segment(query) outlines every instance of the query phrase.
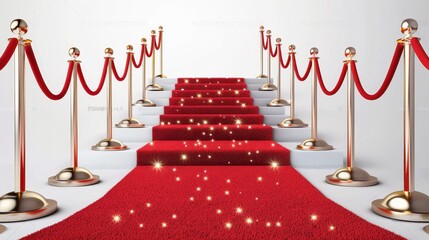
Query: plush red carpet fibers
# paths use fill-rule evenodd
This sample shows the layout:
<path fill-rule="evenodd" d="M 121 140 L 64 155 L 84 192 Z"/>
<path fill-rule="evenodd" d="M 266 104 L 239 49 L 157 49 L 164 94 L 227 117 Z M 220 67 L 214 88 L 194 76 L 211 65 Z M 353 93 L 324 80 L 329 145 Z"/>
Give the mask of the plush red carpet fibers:
<path fill-rule="evenodd" d="M 242 124 L 263 124 L 264 120 L 263 115 L 257 114 L 191 114 L 193 115 L 185 114 L 173 114 L 165 115 L 165 114 L 160 116 L 161 124 L 207 124 L 215 125 L 222 124 L 236 124 L 238 119 Z"/>
<path fill-rule="evenodd" d="M 244 78 L 178 78 L 178 83 L 211 83 L 209 84 L 218 83 L 242 83 L 244 82 Z"/>
<path fill-rule="evenodd" d="M 232 239 L 376 239 L 384 240 L 401 239 L 401 237 L 369 223 L 325 197 L 290 166 L 274 168 L 267 166 L 236 167 L 232 166 L 201 166 L 163 167 L 159 169 L 138 166 L 103 197 L 91 205 L 59 223 L 41 230 L 25 238 L 50 240 L 103 239 Z"/>
<path fill-rule="evenodd" d="M 164 114 L 235 114 L 233 113 L 240 114 L 256 114 L 259 112 L 259 108 L 256 106 L 247 106 L 243 107 L 239 106 L 201 106 L 197 107 L 193 106 L 165 106 L 164 109 Z"/>
<path fill-rule="evenodd" d="M 206 90 L 246 90 L 246 84 L 244 83 L 237 83 L 233 84 L 227 83 L 198 83 L 179 83 L 175 85 L 175 88 L 179 90 L 201 90 L 199 89 Z"/>
<path fill-rule="evenodd" d="M 196 98 L 203 97 L 250 97 L 250 91 L 248 90 L 173 90 L 172 93 L 172 97 L 192 97 Z"/>
<path fill-rule="evenodd" d="M 253 105 L 253 98 L 244 98 L 244 97 L 239 99 L 230 97 L 231 98 L 218 98 L 220 97 L 212 98 L 191 98 L 187 97 L 185 98 L 170 98 L 170 102 L 169 100 L 170 105 L 192 106 L 197 105 L 221 105 L 221 104 L 225 106 L 228 105 L 238 106 Z"/>

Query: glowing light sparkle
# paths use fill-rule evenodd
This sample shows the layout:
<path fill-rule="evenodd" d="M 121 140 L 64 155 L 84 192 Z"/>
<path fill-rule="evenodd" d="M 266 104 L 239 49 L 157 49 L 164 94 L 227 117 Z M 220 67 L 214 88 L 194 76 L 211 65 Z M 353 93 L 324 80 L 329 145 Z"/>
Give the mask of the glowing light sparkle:
<path fill-rule="evenodd" d="M 245 219 L 247 220 L 245 220 L 248 225 L 249 223 L 249 225 L 253 223 L 253 219 L 249 217 L 247 218 Z"/>
<path fill-rule="evenodd" d="M 318 216 L 314 214 L 310 216 L 310 218 L 312 221 L 316 221 L 318 218 Z"/>
<path fill-rule="evenodd" d="M 121 220 L 121 216 L 119 215 L 113 215 L 113 222 L 115 223 L 119 223 Z"/>
<path fill-rule="evenodd" d="M 279 167 L 279 163 L 275 161 L 272 161 L 270 164 L 272 168 L 277 169 Z"/>
<path fill-rule="evenodd" d="M 227 222 L 226 224 L 225 222 L 225 226 L 227 229 L 231 229 L 232 227 L 232 223 L 231 222 Z"/>
<path fill-rule="evenodd" d="M 162 168 L 162 162 L 158 161 L 155 161 L 153 164 L 154 169 L 159 170 Z"/>
<path fill-rule="evenodd" d="M 243 209 L 239 207 L 236 208 L 236 213 L 238 214 L 242 214 L 243 213 Z"/>
<path fill-rule="evenodd" d="M 331 225 L 330 227 L 329 225 L 329 230 L 332 231 L 336 230 L 335 229 L 335 226 Z"/>

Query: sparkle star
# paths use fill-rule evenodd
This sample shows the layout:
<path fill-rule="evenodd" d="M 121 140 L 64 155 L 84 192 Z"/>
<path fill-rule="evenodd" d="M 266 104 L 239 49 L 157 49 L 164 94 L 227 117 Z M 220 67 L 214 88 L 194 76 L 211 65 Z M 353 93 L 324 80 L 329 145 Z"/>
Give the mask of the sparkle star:
<path fill-rule="evenodd" d="M 181 156 L 181 160 L 185 160 L 183 161 L 187 160 L 187 155 L 186 154 L 182 154 Z"/>
<path fill-rule="evenodd" d="M 243 209 L 239 207 L 237 208 L 236 209 L 236 213 L 238 214 L 242 214 L 243 213 Z"/>
<path fill-rule="evenodd" d="M 253 223 L 253 219 L 249 217 L 247 218 L 246 219 L 246 223 L 250 225 L 251 224 Z"/>
<path fill-rule="evenodd" d="M 314 214 L 313 215 L 312 214 L 310 218 L 312 221 L 316 221 L 318 218 L 318 216 Z"/>
<path fill-rule="evenodd" d="M 271 167 L 275 169 L 279 167 L 279 163 L 275 161 L 273 161 L 270 163 Z"/>
<path fill-rule="evenodd" d="M 329 225 L 329 230 L 331 231 L 335 230 L 335 226 L 331 225 L 330 227 Z"/>
<path fill-rule="evenodd" d="M 157 170 L 160 170 L 162 167 L 162 163 L 160 161 L 156 161 L 153 163 L 153 167 Z"/>
<path fill-rule="evenodd" d="M 113 222 L 118 223 L 121 221 L 121 216 L 119 215 L 114 215 L 113 218 Z"/>
<path fill-rule="evenodd" d="M 225 226 L 227 229 L 231 229 L 232 227 L 232 223 L 228 222 L 225 224 Z"/>

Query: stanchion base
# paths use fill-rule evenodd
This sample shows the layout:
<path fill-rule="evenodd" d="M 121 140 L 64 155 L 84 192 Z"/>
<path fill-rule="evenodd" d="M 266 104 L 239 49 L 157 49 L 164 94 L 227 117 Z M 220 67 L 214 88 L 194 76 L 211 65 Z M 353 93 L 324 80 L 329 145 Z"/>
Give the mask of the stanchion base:
<path fill-rule="evenodd" d="M 297 145 L 297 149 L 299 150 L 314 151 L 318 151 L 333 150 L 333 146 L 330 145 L 325 142 L 324 140 L 320 139 L 313 139 L 311 138 L 304 141 L 299 145 Z"/>
<path fill-rule="evenodd" d="M 4 195 L 0 198 L 0 222 L 16 222 L 30 220 L 47 216 L 53 213 L 57 210 L 57 202 L 54 200 L 46 199 L 41 195 L 35 192 L 26 191 L 24 192 L 11 192 Z"/>
<path fill-rule="evenodd" d="M 290 106 L 290 103 L 287 101 L 283 99 L 274 99 L 268 103 L 267 106 L 271 107 L 275 107 Z"/>
<path fill-rule="evenodd" d="M 377 199 L 372 202 L 372 211 L 377 214 L 384 217 L 398 220 L 416 222 L 429 222 L 429 196 L 417 191 L 412 192 L 398 191 L 390 194 L 383 199 Z"/>
<path fill-rule="evenodd" d="M 262 75 L 259 75 L 255 78 L 268 78 L 268 76 L 266 75 L 260 74 Z"/>
<path fill-rule="evenodd" d="M 280 123 L 276 125 L 281 128 L 301 128 L 309 126 L 307 125 L 309 124 L 305 124 L 302 120 L 295 118 L 288 118 L 284 120 Z"/>
<path fill-rule="evenodd" d="M 136 119 L 132 118 L 129 118 L 122 120 L 117 124 L 114 125 L 118 128 L 142 128 L 146 125 L 141 123 L 140 122 L 140 121 Z"/>
<path fill-rule="evenodd" d="M 164 89 L 161 85 L 157 84 L 149 84 L 151 85 L 147 85 L 146 88 L 148 91 L 163 91 Z"/>
<path fill-rule="evenodd" d="M 330 184 L 335 185 L 341 186 L 356 187 L 361 187 L 370 186 L 378 184 L 378 181 L 376 177 L 370 175 L 364 170 L 360 168 L 354 167 L 350 168 L 346 167 L 345 168 L 341 168 L 336 171 L 332 174 L 327 176 L 326 177 L 325 181 Z"/>
<path fill-rule="evenodd" d="M 4 225 L 0 225 L 0 234 L 1 234 L 6 231 L 6 227 Z"/>
<path fill-rule="evenodd" d="M 97 145 L 92 146 L 91 150 L 102 151 L 116 151 L 127 150 L 128 148 L 127 146 L 122 143 L 118 140 L 112 139 L 103 139 L 96 144 Z"/>
<path fill-rule="evenodd" d="M 157 105 L 150 100 L 148 99 L 141 99 L 137 101 L 135 101 L 137 102 L 132 105 L 134 106 L 149 107 L 153 107 Z"/>
<path fill-rule="evenodd" d="M 48 184 L 53 186 L 66 187 L 75 187 L 92 185 L 100 182 L 100 178 L 98 175 L 94 175 L 88 170 L 84 168 L 79 167 L 73 168 L 74 167 L 71 167 L 64 169 L 57 174 L 58 175 L 53 176 L 48 179 Z"/>
<path fill-rule="evenodd" d="M 273 91 L 278 89 L 274 84 L 270 83 L 266 83 L 260 87 L 259 90 L 260 91 Z"/>
<path fill-rule="evenodd" d="M 429 234 L 429 225 L 426 225 L 423 229 L 425 232 Z M 1 233 L 1 232 L 0 231 L 0 233 Z"/>
<path fill-rule="evenodd" d="M 156 76 L 154 77 L 156 78 L 169 78 L 165 75 L 161 74 Z"/>

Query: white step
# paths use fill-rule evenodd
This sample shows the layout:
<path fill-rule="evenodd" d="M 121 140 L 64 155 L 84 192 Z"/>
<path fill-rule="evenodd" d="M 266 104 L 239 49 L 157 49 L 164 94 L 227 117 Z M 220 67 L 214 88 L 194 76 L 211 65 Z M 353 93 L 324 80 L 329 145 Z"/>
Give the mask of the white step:
<path fill-rule="evenodd" d="M 273 130 L 273 140 L 279 142 L 300 142 L 311 137 L 311 128 L 307 127 L 303 128 L 280 128 L 276 126 L 272 126 Z"/>
<path fill-rule="evenodd" d="M 134 114 L 134 116 L 133 117 L 137 119 L 142 123 L 143 123 L 147 126 L 152 126 L 159 125 L 160 121 L 160 116 L 158 115 L 150 115 Z"/>
<path fill-rule="evenodd" d="M 259 106 L 259 113 L 265 115 L 284 115 L 286 112 L 286 107 L 273 107 L 263 106 Z"/>
<path fill-rule="evenodd" d="M 160 86 L 169 85 L 173 85 L 177 83 L 177 78 L 156 78 L 155 81 L 155 83 L 162 85 Z M 152 79 L 149 79 L 148 82 L 148 84 L 150 84 Z"/>
<path fill-rule="evenodd" d="M 154 126 L 146 126 L 143 128 L 113 128 L 113 136 L 114 138 L 123 142 L 148 142 L 152 141 L 152 127 Z"/>
<path fill-rule="evenodd" d="M 159 115 L 164 114 L 164 106 L 145 107 L 137 106 L 133 106 L 133 112 L 135 117 L 138 117 L 142 115 Z"/>
<path fill-rule="evenodd" d="M 291 151 L 291 165 L 296 168 L 340 168 L 344 166 L 343 153 L 342 151 L 337 149 L 326 151 L 305 151 L 296 149 L 296 146 L 302 142 L 280 142 L 281 145 L 287 148 Z"/>
<path fill-rule="evenodd" d="M 267 106 L 267 104 L 274 98 L 254 98 L 253 101 L 253 105 L 258 106 Z M 158 106 L 168 106 L 169 104 L 169 98 L 155 98 L 153 99 L 149 99 L 152 100 Z"/>
<path fill-rule="evenodd" d="M 262 79 L 258 78 L 245 78 L 245 82 L 248 84 L 258 84 L 262 85 L 266 83 L 267 83 L 267 78 Z M 272 80 L 274 80 L 273 77 Z"/>
<path fill-rule="evenodd" d="M 278 126 L 276 125 L 289 117 L 288 115 L 264 115 L 264 122 L 266 125 L 273 126 Z"/>
<path fill-rule="evenodd" d="M 275 99 L 277 95 L 277 92 L 275 91 L 251 91 L 251 97 L 256 98 L 268 98 Z"/>
<path fill-rule="evenodd" d="M 155 102 L 157 104 L 156 99 L 161 98 L 167 99 L 171 97 L 172 93 L 171 91 L 147 91 L 147 98 Z"/>

